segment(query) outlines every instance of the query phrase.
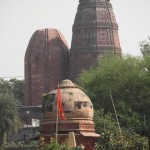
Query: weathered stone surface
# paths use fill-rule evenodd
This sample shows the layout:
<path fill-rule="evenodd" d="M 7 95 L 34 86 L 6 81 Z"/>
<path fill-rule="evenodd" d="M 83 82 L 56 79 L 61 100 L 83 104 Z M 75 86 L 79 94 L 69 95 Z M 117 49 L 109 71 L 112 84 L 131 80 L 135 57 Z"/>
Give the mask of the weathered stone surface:
<path fill-rule="evenodd" d="M 42 94 L 45 93 L 54 88 L 55 84 L 56 86 L 59 81 L 68 77 L 68 68 L 69 50 L 65 39 L 61 33 L 61 32 L 55 29 L 45 29 L 41 30 L 37 30 L 33 35 L 30 40 L 25 56 L 25 105 L 30 106 L 34 106 L 41 105 L 42 101 Z"/>
<path fill-rule="evenodd" d="M 58 125 L 58 138 L 61 142 L 68 138 L 69 131 L 70 132 L 74 132 L 76 137 L 77 145 L 78 146 L 84 145 L 85 146 L 85 150 L 94 150 L 94 144 L 96 140 L 100 137 L 100 135 L 95 133 L 95 125 L 93 121 L 93 106 L 91 101 L 87 95 L 70 81 L 71 80 L 64 80 L 60 83 L 60 87 L 62 102 L 64 113 L 66 119 L 65 121 L 60 119 L 59 118 Z M 49 98 L 44 100 L 43 102 L 42 109 L 42 118 L 40 124 L 40 128 L 41 136 L 45 138 L 47 142 L 51 137 L 55 137 L 56 129 L 57 108 L 57 89 L 55 89 L 49 92 Z"/>
<path fill-rule="evenodd" d="M 112 6 L 109 2 L 109 0 L 80 0 L 78 8 L 73 26 L 73 31 L 71 47 L 70 54 L 66 41 L 63 36 L 58 30 L 54 29 L 49 29 L 37 30 L 32 36 L 27 49 L 25 57 L 25 105 L 30 106 L 34 106 L 41 105 L 42 101 L 42 94 L 50 90 L 60 81 L 69 77 L 70 79 L 75 80 L 84 70 L 88 70 L 90 67 L 95 66 L 98 61 L 103 56 L 105 52 L 111 52 L 116 54 L 121 55 L 121 51 L 119 39 L 118 34 L 118 27 L 113 11 Z"/>
<path fill-rule="evenodd" d="M 87 95 L 76 86 L 69 80 L 63 80 L 60 84 L 60 88 L 62 100 L 63 107 L 64 109 L 65 115 L 68 119 L 71 118 L 71 119 L 76 118 L 80 118 L 88 120 L 92 120 L 93 118 L 93 106 L 91 101 Z M 43 102 L 43 119 L 51 119 L 55 120 L 56 118 L 56 114 L 57 110 L 56 106 L 57 102 L 57 89 L 54 89 L 49 93 L 50 95 L 49 99 L 44 101 Z"/>
<path fill-rule="evenodd" d="M 121 51 L 118 33 L 118 26 L 116 22 L 115 16 L 113 11 L 112 6 L 108 1 L 102 0 L 80 0 L 73 27 L 73 31 L 71 48 L 70 53 L 70 78 L 74 80 L 77 77 L 85 70 L 87 70 L 91 67 L 95 65 L 99 59 L 103 56 L 104 53 L 109 51 L 110 52 L 115 53 L 119 55 L 121 55 Z"/>

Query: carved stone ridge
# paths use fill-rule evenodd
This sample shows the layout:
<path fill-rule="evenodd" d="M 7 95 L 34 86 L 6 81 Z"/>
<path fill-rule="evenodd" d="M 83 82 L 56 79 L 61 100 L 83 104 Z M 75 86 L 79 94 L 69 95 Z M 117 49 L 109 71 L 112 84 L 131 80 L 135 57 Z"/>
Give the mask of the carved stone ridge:
<path fill-rule="evenodd" d="M 96 23 L 92 23 L 86 24 L 88 23 L 84 23 L 80 24 L 82 23 L 76 24 L 74 24 L 73 27 L 73 31 L 79 29 L 83 29 L 81 28 L 85 29 L 86 27 L 86 29 L 91 28 L 95 28 L 96 30 L 97 27 L 102 28 L 113 29 L 111 28 L 118 30 L 118 24 L 116 23 L 112 23 L 112 24 L 108 22 L 103 23 L 101 22 L 97 22 L 97 25 Z"/>

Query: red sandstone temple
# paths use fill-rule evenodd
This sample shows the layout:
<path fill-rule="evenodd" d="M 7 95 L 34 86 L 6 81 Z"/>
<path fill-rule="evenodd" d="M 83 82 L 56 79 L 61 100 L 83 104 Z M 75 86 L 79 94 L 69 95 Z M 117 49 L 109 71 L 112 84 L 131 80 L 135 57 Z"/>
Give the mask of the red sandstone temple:
<path fill-rule="evenodd" d="M 25 56 L 25 105 L 30 106 L 37 106 L 42 104 L 42 94 L 48 92 L 57 85 L 58 82 L 68 77 L 69 71 L 69 51 L 68 46 L 65 40 L 65 39 L 60 31 L 55 29 L 43 29 L 41 30 L 37 30 L 32 36 L 28 45 Z"/>
<path fill-rule="evenodd" d="M 31 38 L 26 51 L 25 58 L 25 106 L 37 106 L 42 104 L 42 94 L 48 92 L 54 88 L 57 83 L 64 79 L 68 78 L 74 81 L 84 70 L 88 70 L 90 67 L 95 66 L 98 61 L 102 57 L 105 52 L 111 52 L 116 54 L 121 55 L 121 51 L 119 39 L 118 34 L 118 27 L 112 7 L 111 3 L 107 0 L 79 0 L 79 3 L 75 19 L 72 30 L 73 31 L 71 49 L 68 48 L 67 43 L 64 37 L 60 31 L 56 29 L 44 29 L 35 31 Z"/>
<path fill-rule="evenodd" d="M 118 33 L 118 28 L 112 6 L 109 0 L 80 0 L 72 29 L 72 39 L 71 48 L 69 49 L 66 41 L 62 33 L 57 29 L 42 29 L 34 32 L 29 42 L 25 56 L 25 106 L 20 109 L 20 114 L 26 125 L 30 126 L 33 119 L 39 120 L 41 115 L 41 107 L 43 99 L 42 96 L 43 93 L 48 93 L 53 97 L 47 101 L 49 102 L 43 102 L 42 113 L 43 117 L 41 121 L 40 131 L 42 136 L 50 138 L 54 136 L 55 127 L 56 107 L 54 102 L 55 100 L 56 90 L 52 91 L 59 82 L 65 79 L 70 79 L 74 81 L 78 78 L 83 71 L 87 70 L 96 65 L 99 60 L 107 51 L 116 54 L 121 55 L 121 51 Z M 71 84 L 69 89 L 62 82 L 61 88 L 64 106 L 65 114 L 67 118 L 67 122 L 59 121 L 59 139 L 61 140 L 65 139 L 70 131 L 74 131 L 78 147 L 82 144 L 84 145 L 86 150 L 94 150 L 94 144 L 99 135 L 95 133 L 95 128 L 93 120 L 93 107 L 91 102 L 86 95 L 69 81 L 67 83 Z M 28 129 L 27 135 L 31 135 L 30 128 Z M 26 135 L 23 131 L 20 135 Z M 32 125 L 31 127 L 33 132 Z"/>

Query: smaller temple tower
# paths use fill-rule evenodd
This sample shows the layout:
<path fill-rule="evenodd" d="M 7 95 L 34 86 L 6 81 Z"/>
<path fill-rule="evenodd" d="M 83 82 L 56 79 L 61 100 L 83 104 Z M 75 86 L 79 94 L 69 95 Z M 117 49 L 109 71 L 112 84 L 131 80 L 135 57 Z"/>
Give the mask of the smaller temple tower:
<path fill-rule="evenodd" d="M 69 67 L 68 63 L 69 57 L 69 51 L 66 40 L 60 31 L 56 29 L 43 29 L 35 31 L 30 40 L 26 51 L 25 58 L 25 105 L 28 106 L 37 106 L 42 104 L 42 94 L 45 93 L 49 92 L 49 90 L 53 89 L 57 84 L 59 82 L 64 79 L 68 78 Z"/>
<path fill-rule="evenodd" d="M 99 134 L 95 133 L 95 125 L 93 121 L 93 118 L 94 112 L 92 103 L 88 96 L 76 86 L 69 80 L 63 80 L 60 84 L 60 89 L 62 101 L 62 103 L 66 120 L 65 121 L 60 119 L 58 121 L 58 141 L 62 142 L 68 139 L 69 132 L 74 132 L 77 145 L 78 146 L 84 145 L 85 149 L 86 150 L 94 150 L 95 143 L 98 138 L 100 138 Z M 57 103 L 57 89 L 53 89 L 55 90 L 50 91 L 48 96 L 44 99 L 42 107 L 42 118 L 40 124 L 40 128 L 41 136 L 44 137 L 46 143 L 47 142 L 49 141 L 50 137 L 54 137 L 55 139 L 56 133 Z"/>

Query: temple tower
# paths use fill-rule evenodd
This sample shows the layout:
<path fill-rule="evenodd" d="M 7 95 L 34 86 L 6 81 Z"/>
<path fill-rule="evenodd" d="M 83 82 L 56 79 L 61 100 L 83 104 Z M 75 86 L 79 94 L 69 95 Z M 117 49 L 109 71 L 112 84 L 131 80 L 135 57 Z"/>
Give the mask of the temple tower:
<path fill-rule="evenodd" d="M 72 40 L 70 54 L 70 79 L 74 80 L 77 77 L 85 70 L 87 70 L 91 67 L 95 65 L 96 65 L 97 61 L 102 57 L 105 52 L 111 52 L 116 54 L 121 55 L 121 51 L 119 39 L 118 34 L 118 28 L 112 7 L 111 3 L 107 0 L 80 0 L 72 30 L 73 30 Z"/>
<path fill-rule="evenodd" d="M 61 33 L 61 32 L 55 29 L 44 29 L 40 30 L 37 30 L 32 36 L 30 40 L 26 51 L 25 58 L 25 105 L 28 106 L 34 106 L 41 105 L 42 103 L 42 94 L 48 92 L 56 86 L 58 82 L 68 77 L 68 68 L 69 50 L 65 39 Z"/>

